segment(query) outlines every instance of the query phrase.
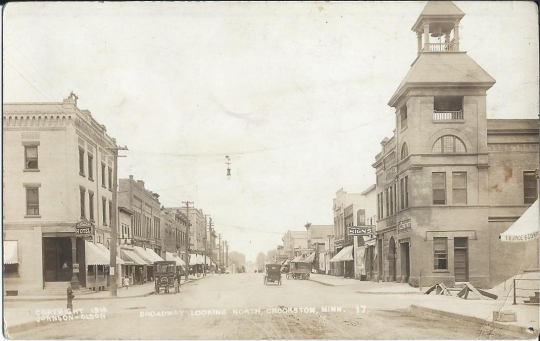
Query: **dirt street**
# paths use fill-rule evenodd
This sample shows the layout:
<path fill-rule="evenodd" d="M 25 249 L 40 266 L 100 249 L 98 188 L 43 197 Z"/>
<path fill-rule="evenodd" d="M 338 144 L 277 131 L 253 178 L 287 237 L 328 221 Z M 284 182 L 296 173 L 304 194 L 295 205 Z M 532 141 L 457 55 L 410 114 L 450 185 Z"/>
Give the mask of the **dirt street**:
<path fill-rule="evenodd" d="M 170 294 L 138 298 L 97 301 L 91 304 L 106 307 L 108 311 L 98 318 L 50 323 L 39 328 L 9 335 L 18 339 L 526 339 L 527 335 L 514 333 L 472 323 L 428 314 L 415 315 L 407 308 L 416 301 L 430 298 L 423 295 L 379 295 L 359 294 L 347 287 L 331 287 L 308 281 L 283 279 L 283 285 L 263 285 L 263 274 L 241 274 L 215 275 L 184 286 L 179 294 Z M 84 306 L 83 302 L 76 302 L 75 307 Z"/>

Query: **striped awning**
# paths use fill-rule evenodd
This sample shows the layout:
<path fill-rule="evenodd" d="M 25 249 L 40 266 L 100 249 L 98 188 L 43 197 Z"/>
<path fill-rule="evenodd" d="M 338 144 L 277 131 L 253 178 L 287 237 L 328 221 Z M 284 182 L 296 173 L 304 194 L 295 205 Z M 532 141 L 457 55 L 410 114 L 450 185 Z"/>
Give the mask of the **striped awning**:
<path fill-rule="evenodd" d="M 85 241 L 85 261 L 86 265 L 110 265 L 110 256 L 108 255 L 102 250 L 97 246 L 91 242 Z"/>
<path fill-rule="evenodd" d="M 96 243 L 95 245 L 108 255 L 109 255 L 110 258 L 110 250 L 104 245 L 100 243 Z M 117 256 L 116 259 L 116 264 L 125 264 L 125 263 L 122 259 Z M 110 260 L 109 263 L 110 265 Z"/>
<path fill-rule="evenodd" d="M 137 265 L 148 265 L 148 263 L 136 254 L 134 251 L 125 249 L 121 249 L 121 255 L 123 259 L 127 262 Z"/>
<path fill-rule="evenodd" d="M 164 261 L 164 259 L 159 256 L 155 251 L 149 248 L 146 248 L 145 250 L 149 255 L 149 256 L 153 257 L 153 261 Z"/>
<path fill-rule="evenodd" d="M 338 254 L 337 254 L 329 261 L 332 262 L 345 261 L 349 261 L 353 260 L 352 251 L 353 251 L 353 247 L 352 245 L 344 247 Z"/>
<path fill-rule="evenodd" d="M 303 255 L 300 255 L 296 257 L 292 260 L 291 259 L 291 263 L 296 262 L 301 262 L 302 256 Z"/>
<path fill-rule="evenodd" d="M 312 253 L 305 259 L 302 261 L 305 262 L 310 263 L 314 261 L 315 257 L 315 252 Z"/>
<path fill-rule="evenodd" d="M 4 264 L 19 264 L 18 257 L 18 241 L 5 241 L 4 240 L 3 245 Z"/>
<path fill-rule="evenodd" d="M 146 252 L 144 248 L 137 246 L 133 246 L 134 250 L 137 255 L 142 258 L 145 262 L 149 264 L 153 264 L 154 262 L 153 257 L 147 252 Z"/>
<path fill-rule="evenodd" d="M 185 266 L 186 264 L 177 254 L 169 253 L 171 252 L 166 252 L 166 257 L 165 257 L 167 261 L 175 261 L 177 266 Z"/>

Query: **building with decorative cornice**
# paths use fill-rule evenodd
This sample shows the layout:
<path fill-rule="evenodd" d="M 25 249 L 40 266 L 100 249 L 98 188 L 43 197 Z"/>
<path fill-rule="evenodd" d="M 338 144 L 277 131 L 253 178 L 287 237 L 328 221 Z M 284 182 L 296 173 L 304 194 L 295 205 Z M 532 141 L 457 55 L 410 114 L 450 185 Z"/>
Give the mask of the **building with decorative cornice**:
<path fill-rule="evenodd" d="M 80 110 L 77 106 L 77 98 L 73 93 L 61 103 L 3 103 L 3 206 L 4 210 L 3 223 L 4 256 L 10 252 L 11 258 L 4 266 L 4 289 L 12 294 L 54 290 L 59 287 L 63 293 L 70 283 L 75 290 L 81 287 L 105 289 L 108 281 L 109 262 L 105 260 L 106 255 L 94 244 L 102 244 L 108 249 L 110 238 L 111 213 L 112 209 L 113 155 L 110 149 L 116 147 L 116 141 L 107 135 L 106 128 L 95 120 L 88 110 Z"/>
<path fill-rule="evenodd" d="M 496 82 L 492 77 L 460 49 L 459 23 L 465 14 L 450 1 L 429 1 L 412 28 L 418 39 L 418 56 L 388 104 L 396 110 L 396 126 L 393 136 L 382 141 L 382 149 L 373 165 L 376 170 L 378 254 L 382 254 L 379 280 L 407 282 L 414 286 L 426 286 L 442 282 L 448 285 L 466 281 L 483 288 L 491 287 L 518 273 L 524 265 L 520 260 L 535 247 L 531 244 L 528 250 L 521 245 L 500 242 L 497 237 L 514 222 L 537 198 L 538 185 L 535 170 L 538 166 L 539 125 L 537 120 L 492 120 L 487 118 L 486 100 L 487 92 Z M 538 258 L 526 266 L 538 268 Z"/>

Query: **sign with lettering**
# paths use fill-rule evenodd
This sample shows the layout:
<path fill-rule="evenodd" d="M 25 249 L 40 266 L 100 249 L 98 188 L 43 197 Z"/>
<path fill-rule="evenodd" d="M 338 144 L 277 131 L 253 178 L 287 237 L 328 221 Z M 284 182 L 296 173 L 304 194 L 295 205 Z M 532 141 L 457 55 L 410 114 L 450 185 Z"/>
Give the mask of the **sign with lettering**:
<path fill-rule="evenodd" d="M 411 220 L 409 219 L 407 220 L 398 222 L 397 225 L 397 229 L 398 233 L 403 232 L 404 232 L 411 229 Z"/>
<path fill-rule="evenodd" d="M 369 225 L 371 226 L 352 226 L 348 228 L 348 235 L 351 236 L 358 236 L 371 235 L 375 234 L 375 226 Z"/>
<path fill-rule="evenodd" d="M 76 225 L 76 233 L 77 237 L 83 237 L 92 235 L 93 229 L 93 224 L 90 222 L 86 220 L 81 220 L 83 221 L 79 221 Z"/>
<path fill-rule="evenodd" d="M 74 263 L 73 266 L 73 273 L 79 273 L 79 263 Z"/>

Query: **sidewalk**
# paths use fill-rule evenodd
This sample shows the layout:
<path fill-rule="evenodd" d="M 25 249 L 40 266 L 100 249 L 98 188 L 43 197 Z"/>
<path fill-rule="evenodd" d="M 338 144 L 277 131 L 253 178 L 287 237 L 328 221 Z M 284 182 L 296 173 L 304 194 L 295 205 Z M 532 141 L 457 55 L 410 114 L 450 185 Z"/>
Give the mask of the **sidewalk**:
<path fill-rule="evenodd" d="M 74 292 L 75 296 L 75 300 L 79 301 L 84 300 L 98 300 L 109 299 L 124 298 L 145 297 L 154 294 L 155 291 L 153 282 L 148 282 L 142 285 L 137 285 L 129 286 L 128 290 L 124 287 L 117 287 L 117 297 L 112 297 L 110 290 L 85 293 L 82 295 L 77 295 L 76 291 Z M 59 301 L 57 300 L 66 301 L 66 295 L 25 295 L 23 296 L 4 296 L 4 302 L 13 302 L 36 301 Z M 181 286 L 206 277 L 201 276 L 199 277 L 189 275 L 187 282 L 184 276 L 182 277 Z M 214 274 L 207 274 L 206 278 L 211 276 Z"/>
<path fill-rule="evenodd" d="M 36 311 L 58 311 L 58 315 L 63 315 L 62 310 L 66 309 L 66 296 L 33 296 L 14 296 L 4 297 L 4 303 L 3 318 L 8 334 L 28 330 L 46 324 L 56 322 L 47 320 L 38 322 L 37 320 L 38 316 Z M 103 291 L 77 296 L 74 298 L 74 307 L 81 308 L 87 313 L 94 309 L 104 307 L 108 309 L 114 306 L 115 300 L 119 298 L 128 298 L 143 297 L 153 295 L 155 290 L 153 281 L 142 285 L 138 285 L 130 286 L 126 291 L 125 287 L 119 287 L 117 291 L 117 297 L 112 297 L 109 291 Z M 181 286 L 188 284 L 213 275 L 214 274 L 208 274 L 204 277 L 189 276 L 187 281 L 182 278 Z"/>
<path fill-rule="evenodd" d="M 540 308 L 539 306 L 519 304 L 517 305 L 512 305 L 512 300 L 503 299 L 495 300 L 463 299 L 453 296 L 438 296 L 428 295 L 425 300 L 418 301 L 410 307 L 414 311 L 428 312 L 458 319 L 464 319 L 481 324 L 493 326 L 504 329 L 522 333 L 527 333 L 533 335 L 537 335 L 539 330 L 539 316 Z M 493 322 L 493 311 L 512 311 L 516 312 L 517 322 Z"/>
<path fill-rule="evenodd" d="M 318 274 L 310 274 L 310 280 L 319 283 L 330 286 L 353 286 L 357 293 L 370 294 L 420 294 L 424 293 L 417 288 L 412 287 L 406 283 L 384 282 L 358 281 L 354 279 Z"/>

